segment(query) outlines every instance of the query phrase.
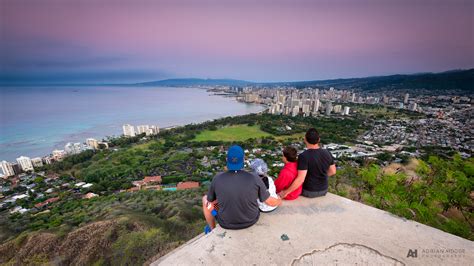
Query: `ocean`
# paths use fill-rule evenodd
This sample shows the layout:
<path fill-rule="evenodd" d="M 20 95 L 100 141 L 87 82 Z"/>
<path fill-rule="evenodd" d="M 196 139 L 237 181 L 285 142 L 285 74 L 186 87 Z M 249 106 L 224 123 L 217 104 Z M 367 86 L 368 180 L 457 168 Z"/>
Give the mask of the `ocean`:
<path fill-rule="evenodd" d="M 118 136 L 122 134 L 122 124 L 130 124 L 136 126 L 142 124 L 157 125 L 161 128 L 192 123 L 197 123 L 222 117 L 240 115 L 259 112 L 265 108 L 261 105 L 240 103 L 233 98 L 212 95 L 203 89 L 195 88 L 160 87 L 91 86 L 54 86 L 52 87 L 0 87 L 0 160 L 14 161 L 19 156 L 35 157 L 50 154 L 53 149 L 63 149 L 66 142 L 83 142 L 88 138 L 95 138 L 99 140 L 107 136 Z"/>

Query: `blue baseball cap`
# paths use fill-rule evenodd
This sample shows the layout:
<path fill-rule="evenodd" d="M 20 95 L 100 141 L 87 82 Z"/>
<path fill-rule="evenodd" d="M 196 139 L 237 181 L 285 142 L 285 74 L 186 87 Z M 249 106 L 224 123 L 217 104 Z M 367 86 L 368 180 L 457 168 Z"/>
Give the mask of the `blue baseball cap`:
<path fill-rule="evenodd" d="M 243 148 L 237 145 L 234 145 L 229 148 L 227 155 L 227 166 L 228 170 L 233 171 L 237 171 L 243 169 L 244 165 L 244 153 Z"/>

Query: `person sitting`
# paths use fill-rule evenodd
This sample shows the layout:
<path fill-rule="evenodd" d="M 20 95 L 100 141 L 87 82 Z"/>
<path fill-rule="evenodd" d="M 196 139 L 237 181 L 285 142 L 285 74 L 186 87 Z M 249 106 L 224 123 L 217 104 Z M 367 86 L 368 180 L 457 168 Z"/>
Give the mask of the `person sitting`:
<path fill-rule="evenodd" d="M 309 128 L 305 135 L 306 150 L 298 156 L 298 174 L 296 179 L 292 183 L 290 187 L 280 192 L 278 196 L 284 198 L 303 184 L 303 189 L 301 195 L 310 198 L 325 196 L 328 189 L 328 177 L 336 174 L 336 166 L 332 155 L 328 150 L 320 148 L 320 137 L 318 131 L 314 128 Z"/>
<path fill-rule="evenodd" d="M 268 167 L 264 160 L 260 159 L 255 159 L 250 162 L 250 167 L 256 175 L 260 177 L 265 185 L 265 186 L 270 194 L 271 197 L 278 198 L 278 196 L 276 192 L 276 188 L 274 182 L 272 178 L 268 176 Z M 257 199 L 258 204 L 260 211 L 265 212 L 270 212 L 276 209 L 278 207 L 276 206 L 271 206 Z"/>
<path fill-rule="evenodd" d="M 244 151 L 240 146 L 234 145 L 229 148 L 227 155 L 227 171 L 216 175 L 213 179 L 209 188 L 207 195 L 203 196 L 202 201 L 203 212 L 208 225 L 205 229 L 206 233 L 210 231 L 216 226 L 216 219 L 220 226 L 226 229 L 243 229 L 251 226 L 258 221 L 260 213 L 258 206 L 257 199 L 271 206 L 277 206 L 281 204 L 281 200 L 277 197 L 271 197 L 261 178 L 243 170 L 244 164 Z M 218 206 L 217 212 L 214 208 Z"/>
<path fill-rule="evenodd" d="M 275 181 L 276 192 L 279 193 L 284 190 L 290 187 L 290 186 L 297 176 L 298 171 L 297 168 L 297 151 L 294 147 L 288 146 L 283 149 L 283 157 L 282 159 L 285 164 L 279 173 L 278 177 Z M 301 185 L 289 194 L 283 199 L 288 200 L 293 200 L 297 198 L 301 194 L 302 190 L 302 185 Z"/>

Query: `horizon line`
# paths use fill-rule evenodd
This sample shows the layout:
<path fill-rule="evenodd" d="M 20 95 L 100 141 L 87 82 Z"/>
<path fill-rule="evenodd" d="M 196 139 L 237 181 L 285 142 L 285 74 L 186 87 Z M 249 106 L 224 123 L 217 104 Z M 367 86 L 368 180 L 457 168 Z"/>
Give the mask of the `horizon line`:
<path fill-rule="evenodd" d="M 367 76 L 351 77 L 344 77 L 321 79 L 294 80 L 280 81 L 255 81 L 239 79 L 229 78 L 208 78 L 186 77 L 167 78 L 163 79 L 145 81 L 131 82 L 109 83 L 98 83 L 94 82 L 86 83 L 57 83 L 53 82 L 45 83 L 38 82 L 30 83 L 18 83 L 14 82 L 10 83 L 3 83 L 0 79 L 0 87 L 11 86 L 131 86 L 144 84 L 149 83 L 166 81 L 177 80 L 223 80 L 243 82 L 251 83 L 256 85 L 261 84 L 271 84 L 290 83 L 313 82 L 319 82 L 336 80 L 374 78 L 379 77 L 402 76 L 420 75 L 429 74 L 440 74 L 452 72 L 457 72 L 474 70 L 474 68 L 459 68 L 436 72 L 421 72 L 403 73 L 380 75 Z"/>

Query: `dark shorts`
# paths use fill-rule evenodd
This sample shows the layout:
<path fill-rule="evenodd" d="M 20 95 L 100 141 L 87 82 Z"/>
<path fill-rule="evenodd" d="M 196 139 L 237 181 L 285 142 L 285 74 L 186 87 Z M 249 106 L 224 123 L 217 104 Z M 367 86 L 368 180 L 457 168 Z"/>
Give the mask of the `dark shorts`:
<path fill-rule="evenodd" d="M 301 195 L 305 197 L 312 198 L 318 197 L 325 196 L 328 191 L 327 189 L 322 191 L 308 191 L 303 189 Z"/>

